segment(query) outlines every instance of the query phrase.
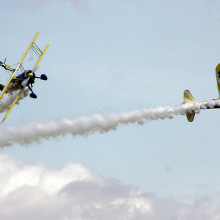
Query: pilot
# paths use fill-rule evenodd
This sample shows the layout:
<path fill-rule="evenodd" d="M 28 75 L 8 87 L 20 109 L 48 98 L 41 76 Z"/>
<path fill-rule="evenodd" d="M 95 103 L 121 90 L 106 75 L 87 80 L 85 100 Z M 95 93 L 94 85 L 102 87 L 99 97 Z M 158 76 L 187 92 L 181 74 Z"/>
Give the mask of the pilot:
<path fill-rule="evenodd" d="M 5 69 L 13 72 L 14 71 L 16 70 L 8 66 L 3 62 L 0 61 L 0 66 L 1 66 Z"/>

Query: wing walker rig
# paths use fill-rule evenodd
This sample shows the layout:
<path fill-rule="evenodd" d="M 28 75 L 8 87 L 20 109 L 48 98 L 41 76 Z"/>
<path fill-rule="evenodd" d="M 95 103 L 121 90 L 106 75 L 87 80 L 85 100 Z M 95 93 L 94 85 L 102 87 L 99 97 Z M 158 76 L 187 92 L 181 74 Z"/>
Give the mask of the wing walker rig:
<path fill-rule="evenodd" d="M 27 87 L 31 91 L 30 96 L 32 98 L 37 98 L 36 94 L 33 92 L 32 88 L 35 81 L 35 78 L 38 78 L 42 80 L 47 80 L 47 75 L 43 74 L 39 77 L 36 76 L 35 73 L 40 62 L 45 53 L 49 46 L 50 42 L 48 42 L 43 51 L 39 48 L 35 42 L 36 39 L 39 33 L 39 31 L 38 31 L 31 42 L 21 60 L 18 64 L 16 68 L 16 69 L 11 68 L 11 67 L 6 65 L 5 62 L 6 60 L 3 62 L 0 61 L 0 66 L 7 70 L 11 72 L 12 74 L 9 80 L 5 86 L 1 84 L 0 85 L 0 90 L 2 90 L 1 94 L 0 95 L 0 107 L 7 111 L 1 123 L 6 119 L 14 106 L 17 102 L 24 91 Z M 32 52 L 37 56 L 37 60 L 32 70 L 26 70 L 23 65 L 24 61 L 27 56 L 27 54 L 31 53 Z M 6 102 L 5 104 L 3 98 L 7 92 L 12 94 L 17 91 L 18 91 L 17 95 L 12 103 L 13 104 L 8 105 Z M 17 72 L 21 72 L 20 74 Z"/>

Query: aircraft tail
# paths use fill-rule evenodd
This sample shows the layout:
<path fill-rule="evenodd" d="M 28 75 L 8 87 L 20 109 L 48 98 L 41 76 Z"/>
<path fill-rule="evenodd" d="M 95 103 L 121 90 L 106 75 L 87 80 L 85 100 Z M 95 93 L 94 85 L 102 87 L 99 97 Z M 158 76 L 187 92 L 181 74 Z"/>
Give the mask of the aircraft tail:
<path fill-rule="evenodd" d="M 195 99 L 189 90 L 185 90 L 184 93 L 184 100 L 183 104 L 192 103 L 194 103 L 196 100 Z M 186 115 L 189 122 L 193 122 L 195 115 L 196 114 L 195 111 L 190 111 L 192 112 L 187 112 L 187 113 Z"/>

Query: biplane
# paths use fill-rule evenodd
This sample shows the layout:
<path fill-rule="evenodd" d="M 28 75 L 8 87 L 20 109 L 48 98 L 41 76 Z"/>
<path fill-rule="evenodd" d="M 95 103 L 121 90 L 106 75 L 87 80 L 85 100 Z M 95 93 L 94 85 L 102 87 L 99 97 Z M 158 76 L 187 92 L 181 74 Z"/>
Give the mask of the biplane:
<path fill-rule="evenodd" d="M 211 100 L 206 100 L 202 102 L 198 102 L 193 96 L 189 90 L 185 90 L 183 96 L 184 100 L 183 104 L 192 104 L 197 103 L 200 109 L 213 109 L 220 108 L 220 65 L 219 63 L 216 67 L 215 71 L 216 73 L 217 86 L 219 95 L 219 98 L 209 99 Z M 194 118 L 196 113 L 200 113 L 193 110 L 186 112 L 186 115 L 189 122 L 193 122 Z"/>
<path fill-rule="evenodd" d="M 42 73 L 40 77 L 36 76 L 35 71 L 36 71 L 41 60 L 49 46 L 49 41 L 43 50 L 40 49 L 35 42 L 36 39 L 39 33 L 39 31 L 38 31 L 31 42 L 23 56 L 21 60 L 17 65 L 15 69 L 5 64 L 6 60 L 3 62 L 0 61 L 0 66 L 4 68 L 5 70 L 10 71 L 12 75 L 6 85 L 4 85 L 0 84 L 0 90 L 2 91 L 0 95 L 0 105 L 5 111 L 6 109 L 6 113 L 2 121 L 2 122 L 7 118 L 12 109 L 19 99 L 26 88 L 27 88 L 31 91 L 30 96 L 32 98 L 37 98 L 37 95 L 33 92 L 32 88 L 36 78 L 38 78 L 42 80 L 47 80 L 47 76 L 43 74 Z M 36 62 L 32 70 L 24 68 L 24 61 L 27 56 L 30 53 L 34 53 L 37 58 Z M 13 93 L 17 92 L 14 101 L 9 105 L 5 103 L 4 104 L 3 97 L 4 97 L 6 93 L 15 94 Z"/>

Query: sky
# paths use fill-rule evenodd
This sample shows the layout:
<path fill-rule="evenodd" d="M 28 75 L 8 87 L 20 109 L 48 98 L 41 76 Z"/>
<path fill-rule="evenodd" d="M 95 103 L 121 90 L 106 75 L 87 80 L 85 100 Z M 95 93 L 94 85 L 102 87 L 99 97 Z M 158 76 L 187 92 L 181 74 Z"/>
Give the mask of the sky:
<path fill-rule="evenodd" d="M 13 127 L 19 128 L 12 137 L 32 130 L 31 123 L 48 123 L 65 119 L 72 120 L 81 117 L 91 117 L 99 113 L 104 117 L 110 114 L 152 108 L 182 105 L 184 89 L 189 89 L 195 98 L 201 101 L 218 97 L 215 75 L 215 67 L 220 61 L 220 34 L 218 30 L 220 23 L 220 2 L 213 0 L 178 1 L 171 0 L 167 1 L 127 0 L 116 1 L 82 0 L 44 0 L 2 0 L 0 11 L 1 28 L 0 43 L 0 60 L 12 65 L 18 63 L 36 32 L 41 30 L 36 42 L 42 49 L 49 40 L 50 45 L 36 73 L 48 75 L 48 81 L 35 81 L 34 91 L 38 96 L 37 100 L 26 97 L 15 107 L 1 127 L 0 144 L 8 128 Z M 204 110 L 197 114 L 193 123 L 189 123 L 184 115 L 176 115 L 173 119 L 157 120 L 148 120 L 142 125 L 135 123 L 118 125 L 115 129 L 104 132 L 92 132 L 85 136 L 66 134 L 23 145 L 20 141 L 0 150 L 0 219 L 39 219 L 34 213 L 41 213 L 40 219 L 165 219 L 220 219 L 219 205 L 220 201 L 219 171 L 220 165 L 219 157 L 220 153 L 218 139 L 218 110 Z M 0 83 L 5 84 L 9 76 L 5 69 L 0 69 Z"/>

